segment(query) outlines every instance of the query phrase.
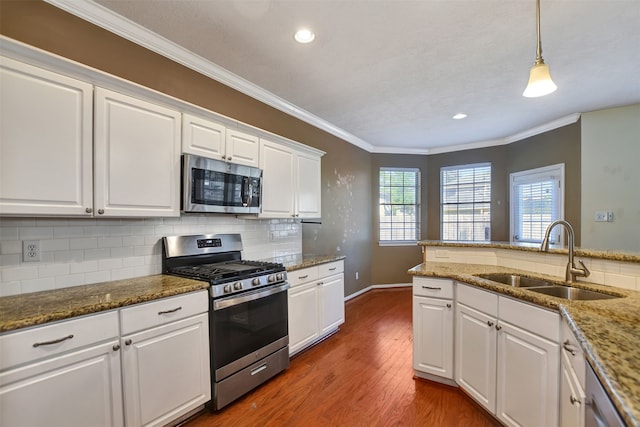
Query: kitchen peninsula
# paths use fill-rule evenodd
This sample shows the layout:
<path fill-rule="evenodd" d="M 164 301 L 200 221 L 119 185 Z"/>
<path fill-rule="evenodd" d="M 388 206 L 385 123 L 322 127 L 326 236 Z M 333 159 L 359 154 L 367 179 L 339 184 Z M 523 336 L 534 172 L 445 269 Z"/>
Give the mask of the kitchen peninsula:
<path fill-rule="evenodd" d="M 501 273 L 540 278 L 559 285 L 564 284 L 564 271 L 567 260 L 566 249 L 553 249 L 548 253 L 540 253 L 538 246 L 526 245 L 511 245 L 507 243 L 489 243 L 425 241 L 418 243 L 424 254 L 423 263 L 409 270 L 409 274 L 415 277 L 446 278 L 473 287 L 489 291 L 558 312 L 575 335 L 588 361 L 626 424 L 630 426 L 637 426 L 640 421 L 640 379 L 637 374 L 640 370 L 640 352 L 637 345 L 640 340 L 640 334 L 637 327 L 640 322 L 640 293 L 635 287 L 640 279 L 640 255 L 634 254 L 587 250 L 576 250 L 576 256 L 581 258 L 592 271 L 590 277 L 571 284 L 572 287 L 613 295 L 619 298 L 586 301 L 562 299 L 535 292 L 530 289 L 502 284 L 478 276 L 496 273 Z"/>

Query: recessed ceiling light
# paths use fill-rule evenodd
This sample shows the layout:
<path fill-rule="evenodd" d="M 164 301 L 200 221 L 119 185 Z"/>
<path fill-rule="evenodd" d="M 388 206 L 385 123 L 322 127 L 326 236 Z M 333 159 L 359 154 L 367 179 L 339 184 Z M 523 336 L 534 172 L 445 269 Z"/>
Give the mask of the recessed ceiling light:
<path fill-rule="evenodd" d="M 312 42 L 315 38 L 315 34 L 310 30 L 306 29 L 299 29 L 294 35 L 294 39 L 298 42 L 304 44 Z"/>
<path fill-rule="evenodd" d="M 453 119 L 458 120 L 463 119 L 467 117 L 467 114 L 462 113 L 458 113 L 452 117 Z"/>

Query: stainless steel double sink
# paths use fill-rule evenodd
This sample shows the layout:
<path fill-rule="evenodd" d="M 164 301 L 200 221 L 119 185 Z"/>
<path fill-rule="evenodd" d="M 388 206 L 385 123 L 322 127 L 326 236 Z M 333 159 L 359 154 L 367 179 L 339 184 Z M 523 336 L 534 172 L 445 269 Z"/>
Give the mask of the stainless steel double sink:
<path fill-rule="evenodd" d="M 479 274 L 475 276 L 492 281 L 515 287 L 523 288 L 538 293 L 565 299 L 570 300 L 595 300 L 621 298 L 619 296 L 611 295 L 600 292 L 560 285 L 543 279 L 529 277 L 518 275 L 502 273 L 491 273 L 489 274 Z"/>

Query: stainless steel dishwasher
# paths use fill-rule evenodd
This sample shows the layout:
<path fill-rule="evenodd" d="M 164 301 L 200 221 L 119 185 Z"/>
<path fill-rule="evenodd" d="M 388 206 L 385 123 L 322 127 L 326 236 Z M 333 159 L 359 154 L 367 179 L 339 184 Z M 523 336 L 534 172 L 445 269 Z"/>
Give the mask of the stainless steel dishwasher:
<path fill-rule="evenodd" d="M 585 393 L 587 398 L 587 402 L 585 410 L 585 427 L 624 427 L 625 425 L 613 404 L 593 370 L 590 364 L 587 362 L 586 373 L 586 388 Z"/>

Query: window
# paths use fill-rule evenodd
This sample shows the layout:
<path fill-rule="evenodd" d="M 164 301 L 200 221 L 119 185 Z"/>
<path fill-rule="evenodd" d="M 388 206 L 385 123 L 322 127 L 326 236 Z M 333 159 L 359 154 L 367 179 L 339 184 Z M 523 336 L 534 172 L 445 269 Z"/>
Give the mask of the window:
<path fill-rule="evenodd" d="M 395 168 L 381 168 L 379 175 L 379 238 L 381 243 L 400 242 L 416 242 L 420 234 L 419 220 L 420 216 L 420 173 L 419 169 Z"/>
<path fill-rule="evenodd" d="M 441 168 L 441 240 L 466 241 L 488 241 L 491 237 L 491 208 L 490 204 L 491 198 L 491 164 L 485 163 Z"/>
<path fill-rule="evenodd" d="M 563 196 L 564 164 L 550 166 L 510 174 L 510 183 L 511 203 L 510 207 L 511 241 L 518 242 L 541 243 L 549 223 L 563 217 Z M 551 238 L 551 243 L 562 243 L 562 228 L 556 228 Z"/>

